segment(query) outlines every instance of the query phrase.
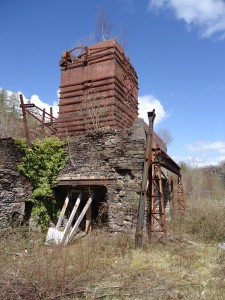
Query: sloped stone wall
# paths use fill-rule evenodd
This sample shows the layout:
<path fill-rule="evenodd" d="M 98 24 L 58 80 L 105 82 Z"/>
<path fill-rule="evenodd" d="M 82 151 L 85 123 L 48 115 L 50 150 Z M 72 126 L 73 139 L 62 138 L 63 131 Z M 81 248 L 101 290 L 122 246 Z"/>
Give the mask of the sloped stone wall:
<path fill-rule="evenodd" d="M 21 157 L 16 147 L 13 139 L 9 138 L 0 139 L 0 228 L 5 228 L 9 226 L 13 221 L 18 221 L 23 218 L 25 211 L 25 201 L 31 197 L 32 188 L 30 184 L 24 176 L 22 176 L 18 170 L 18 165 L 21 161 Z"/>

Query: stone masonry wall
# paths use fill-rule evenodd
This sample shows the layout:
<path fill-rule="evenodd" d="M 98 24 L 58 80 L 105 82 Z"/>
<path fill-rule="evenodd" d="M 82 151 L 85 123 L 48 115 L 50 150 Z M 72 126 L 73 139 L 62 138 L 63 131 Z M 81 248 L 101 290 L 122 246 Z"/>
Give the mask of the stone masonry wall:
<path fill-rule="evenodd" d="M 9 138 L 0 139 L 0 228 L 5 228 L 10 225 L 12 221 L 20 220 L 23 216 L 25 211 L 25 200 L 31 197 L 32 188 L 30 184 L 25 177 L 20 174 L 17 167 L 21 160 L 21 158 L 16 147 L 13 139 Z"/>
<path fill-rule="evenodd" d="M 143 169 L 145 144 L 144 135 L 144 128 L 139 128 L 140 124 L 136 123 L 134 128 L 129 132 L 123 132 L 114 130 L 103 134 L 96 135 L 96 134 L 70 138 L 68 143 L 70 160 L 59 176 L 59 183 L 63 186 L 63 180 L 67 184 L 76 185 L 76 182 L 89 181 L 93 180 L 105 185 L 107 189 L 108 215 L 108 225 L 111 232 L 122 231 L 128 232 L 135 228 L 139 198 L 141 187 Z"/>

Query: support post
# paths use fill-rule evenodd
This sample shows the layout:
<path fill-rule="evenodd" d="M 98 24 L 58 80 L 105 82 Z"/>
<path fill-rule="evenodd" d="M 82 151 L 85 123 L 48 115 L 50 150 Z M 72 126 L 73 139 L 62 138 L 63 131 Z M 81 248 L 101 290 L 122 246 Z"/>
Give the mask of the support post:
<path fill-rule="evenodd" d="M 22 110 L 23 120 L 25 132 L 26 139 L 28 146 L 30 143 L 29 134 L 27 122 L 26 112 L 24 102 L 23 95 L 21 94 L 19 95 L 20 99 L 20 104 L 21 102 L 20 106 Z"/>
<path fill-rule="evenodd" d="M 136 248 L 140 248 L 142 246 L 143 240 L 143 234 L 144 222 L 145 206 L 146 198 L 146 194 L 141 193 L 139 202 L 138 215 L 137 225 L 136 229 L 135 238 L 135 246 Z"/>
<path fill-rule="evenodd" d="M 93 193 L 89 198 L 81 213 L 72 229 L 68 237 L 65 242 L 65 244 L 68 244 L 76 233 L 83 218 L 87 211 L 87 210 L 89 207 L 91 203 L 93 198 Z"/>
<path fill-rule="evenodd" d="M 135 247 L 141 247 L 143 242 L 143 233 L 145 214 L 145 205 L 147 202 L 147 194 L 149 194 L 149 189 L 151 185 L 151 180 L 150 182 L 151 175 L 149 178 L 149 170 L 151 169 L 152 153 L 152 149 L 154 137 L 153 126 L 154 120 L 156 115 L 154 109 L 152 112 L 148 112 L 149 126 L 150 131 L 147 131 L 146 143 L 146 147 L 144 161 L 144 165 L 142 181 L 140 200 L 139 201 L 138 216 L 136 229 L 135 238 Z"/>
<path fill-rule="evenodd" d="M 42 121 L 42 129 L 44 133 L 45 119 L 45 108 L 43 108 Z"/>
<path fill-rule="evenodd" d="M 60 229 L 64 215 L 65 215 L 65 212 L 69 202 L 69 193 L 66 198 L 62 209 L 57 223 L 56 228 L 58 230 Z"/>
<path fill-rule="evenodd" d="M 151 139 L 149 132 L 147 134 L 146 144 L 145 157 L 142 182 L 141 192 L 140 196 L 138 212 L 138 216 L 136 229 L 135 238 L 135 247 L 141 248 L 140 247 L 142 246 L 143 240 L 144 216 L 145 218 L 145 204 L 147 201 L 148 180 L 148 178 L 149 160 L 150 146 L 150 137 Z"/>
<path fill-rule="evenodd" d="M 87 234 L 91 231 L 91 227 L 92 213 L 92 205 L 91 203 L 87 211 L 86 216 L 85 232 Z"/>
<path fill-rule="evenodd" d="M 174 194 L 174 183 L 172 175 L 170 178 L 170 200 L 172 213 L 174 213 L 176 208 L 175 209 Z"/>
<path fill-rule="evenodd" d="M 54 124 L 53 123 L 53 109 L 54 108 L 50 107 L 50 125 Z"/>
<path fill-rule="evenodd" d="M 184 191 L 183 193 L 183 191 L 182 178 L 180 174 L 178 177 L 178 193 L 177 208 L 179 212 L 184 213 L 185 209 Z"/>
<path fill-rule="evenodd" d="M 78 197 L 71 213 L 69 219 L 65 228 L 63 232 L 61 243 L 63 244 L 67 239 L 69 235 L 68 234 L 73 220 L 77 210 L 78 206 L 79 206 L 82 195 L 82 193 L 80 193 Z"/>

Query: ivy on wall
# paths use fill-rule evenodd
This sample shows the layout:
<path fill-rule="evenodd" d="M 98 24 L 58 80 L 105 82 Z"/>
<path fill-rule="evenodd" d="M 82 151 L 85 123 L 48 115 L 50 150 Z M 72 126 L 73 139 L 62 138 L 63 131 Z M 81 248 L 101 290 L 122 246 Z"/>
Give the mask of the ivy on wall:
<path fill-rule="evenodd" d="M 65 165 L 67 158 L 66 150 L 63 148 L 64 142 L 55 137 L 50 137 L 43 140 L 38 140 L 30 147 L 28 147 L 24 139 L 19 138 L 15 141 L 17 146 L 22 154 L 23 155 L 22 162 L 18 167 L 21 172 L 30 180 L 33 186 L 32 199 L 33 204 L 32 211 L 32 217 L 37 220 L 43 230 L 47 229 L 50 221 L 56 217 L 58 212 L 56 202 L 52 188 L 52 187 L 56 182 L 56 178 Z"/>

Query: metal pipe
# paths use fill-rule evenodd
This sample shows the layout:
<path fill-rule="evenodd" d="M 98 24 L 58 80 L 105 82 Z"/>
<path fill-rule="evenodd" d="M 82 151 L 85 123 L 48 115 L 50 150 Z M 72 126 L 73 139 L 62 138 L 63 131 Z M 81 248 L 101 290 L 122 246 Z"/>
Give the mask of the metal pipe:
<path fill-rule="evenodd" d="M 152 110 L 154 111 L 148 112 L 149 127 L 149 128 L 153 130 L 154 121 L 156 116 L 155 111 L 155 109 Z"/>

